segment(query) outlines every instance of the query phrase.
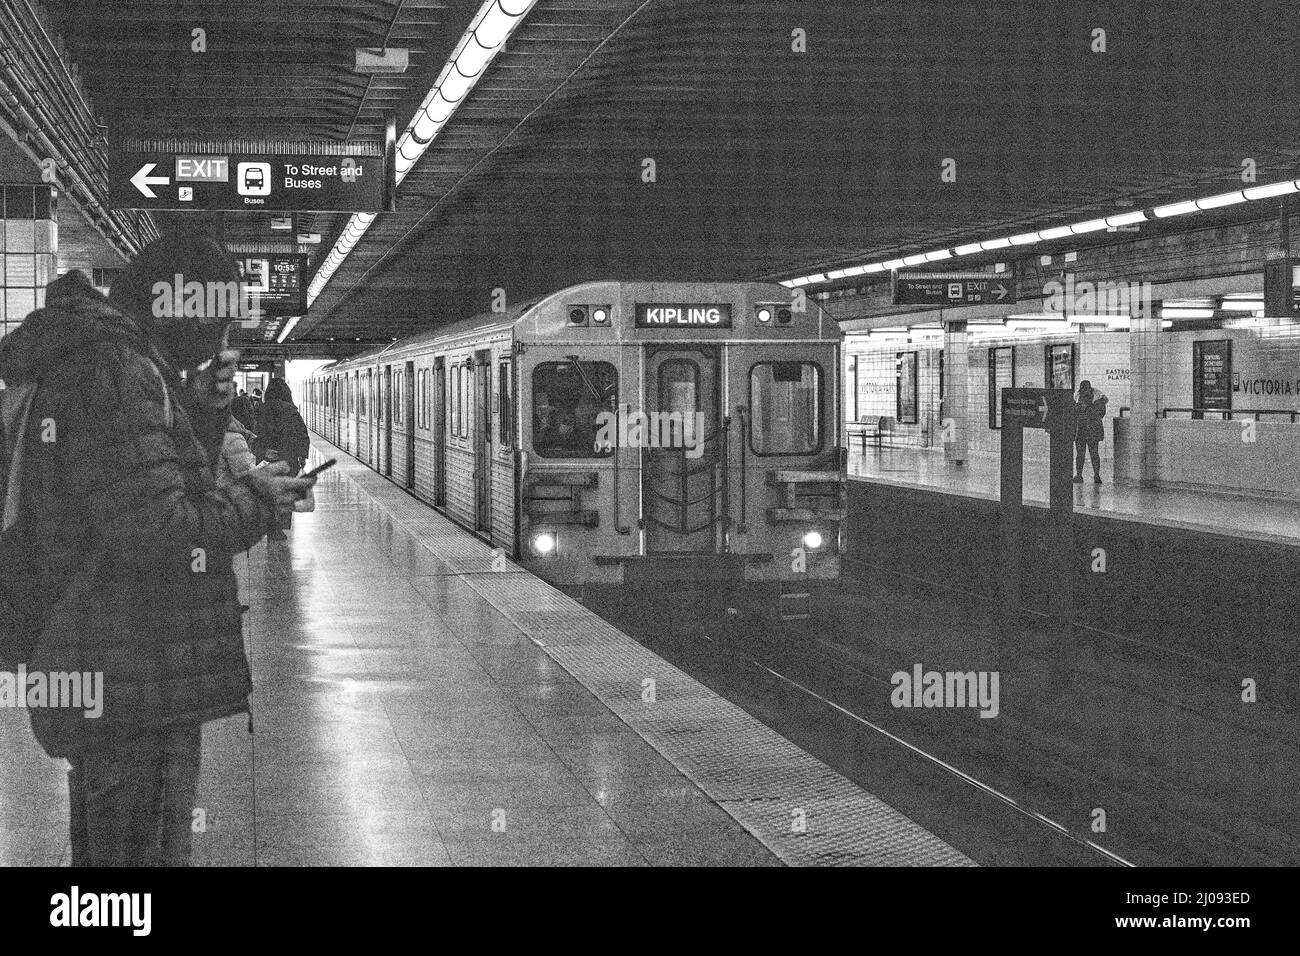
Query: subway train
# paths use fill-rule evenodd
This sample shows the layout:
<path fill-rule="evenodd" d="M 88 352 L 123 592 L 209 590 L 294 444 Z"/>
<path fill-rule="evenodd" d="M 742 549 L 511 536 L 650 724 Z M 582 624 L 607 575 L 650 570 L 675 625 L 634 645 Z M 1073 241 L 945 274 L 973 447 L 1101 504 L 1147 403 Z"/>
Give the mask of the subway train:
<path fill-rule="evenodd" d="M 835 579 L 846 544 L 846 486 L 839 326 L 816 303 L 778 285 L 761 283 L 637 282 L 601 281 L 573 286 L 507 311 L 476 316 L 319 368 L 306 383 L 305 414 L 311 429 L 543 578 L 558 586 L 671 582 L 781 582 Z"/>

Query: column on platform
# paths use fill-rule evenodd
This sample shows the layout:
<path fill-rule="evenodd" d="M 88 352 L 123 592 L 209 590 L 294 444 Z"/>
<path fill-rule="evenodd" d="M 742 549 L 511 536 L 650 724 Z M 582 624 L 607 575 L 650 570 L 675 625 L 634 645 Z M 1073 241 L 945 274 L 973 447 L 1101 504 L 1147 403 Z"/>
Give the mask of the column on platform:
<path fill-rule="evenodd" d="M 1130 321 L 1130 419 L 1127 425 L 1127 443 L 1125 467 L 1127 480 L 1146 487 L 1155 484 L 1158 476 L 1158 447 L 1156 419 L 1162 408 L 1163 390 L 1162 347 L 1160 337 L 1159 303 L 1147 300 L 1136 307 Z"/>
<path fill-rule="evenodd" d="M 968 457 L 970 422 L 968 396 L 969 385 L 968 372 L 968 343 L 967 322 L 959 320 L 944 320 L 944 390 L 941 429 L 946 461 L 961 465 Z"/>

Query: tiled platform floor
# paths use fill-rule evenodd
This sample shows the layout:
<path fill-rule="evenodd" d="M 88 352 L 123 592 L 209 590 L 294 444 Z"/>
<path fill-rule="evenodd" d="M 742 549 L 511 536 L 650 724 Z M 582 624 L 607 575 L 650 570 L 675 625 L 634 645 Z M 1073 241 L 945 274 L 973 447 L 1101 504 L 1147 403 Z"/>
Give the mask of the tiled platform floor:
<path fill-rule="evenodd" d="M 1173 489 L 1145 489 L 1130 485 L 1117 486 L 1109 480 L 1110 464 L 1103 461 L 1103 485 L 1092 484 L 1090 463 L 1085 466 L 1085 483 L 1075 486 L 1075 511 L 1091 511 L 1108 517 L 1223 533 L 1290 544 L 1300 544 L 1300 507 L 1297 502 Z M 949 492 L 953 494 L 996 500 L 999 494 L 1000 459 L 986 454 L 972 455 L 960 468 L 945 462 L 943 450 L 902 447 L 877 449 L 869 445 L 865 451 L 855 441 L 849 455 L 848 468 L 850 478 Z M 1046 507 L 1048 499 L 1047 462 L 1026 460 L 1024 471 L 1024 501 Z"/>
<path fill-rule="evenodd" d="M 240 716 L 206 726 L 199 801 L 207 826 L 195 835 L 194 862 L 209 865 L 412 865 L 594 864 L 762 865 L 823 862 L 969 865 L 969 859 L 513 564 L 494 571 L 489 548 L 344 455 L 340 465 L 321 480 L 316 513 L 296 516 L 289 543 L 261 544 L 239 563 L 255 683 L 255 735 Z M 7 710 L 0 720 L 0 865 L 67 863 L 66 782 L 62 761 L 47 760 L 31 738 L 23 712 Z M 646 676 L 656 681 L 656 701 L 642 699 Z"/>

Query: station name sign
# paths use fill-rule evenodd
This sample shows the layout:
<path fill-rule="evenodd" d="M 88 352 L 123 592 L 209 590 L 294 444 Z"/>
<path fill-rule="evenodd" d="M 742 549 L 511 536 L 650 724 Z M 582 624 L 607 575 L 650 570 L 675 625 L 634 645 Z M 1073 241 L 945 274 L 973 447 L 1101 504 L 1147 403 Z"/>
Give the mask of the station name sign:
<path fill-rule="evenodd" d="M 670 328 L 732 328 L 732 313 L 730 304 L 679 304 L 637 303 L 635 314 L 635 327 L 640 328 L 663 329 Z"/>
<path fill-rule="evenodd" d="M 110 200 L 113 208 L 221 211 L 381 212 L 391 190 L 384 177 L 392 177 L 392 166 L 381 156 L 355 156 L 220 154 L 119 151 L 110 156 Z"/>

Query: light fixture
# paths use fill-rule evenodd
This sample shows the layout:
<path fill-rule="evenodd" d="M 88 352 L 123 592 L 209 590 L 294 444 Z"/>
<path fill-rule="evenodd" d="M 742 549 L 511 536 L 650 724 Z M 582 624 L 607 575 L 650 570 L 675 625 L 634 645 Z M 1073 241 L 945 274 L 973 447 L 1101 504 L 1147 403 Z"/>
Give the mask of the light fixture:
<path fill-rule="evenodd" d="M 549 532 L 540 532 L 532 537 L 531 543 L 533 551 L 540 556 L 546 556 L 552 554 L 556 550 L 557 542 L 555 535 Z"/>
<path fill-rule="evenodd" d="M 1258 186 L 1244 190 L 1243 194 L 1247 200 L 1257 200 L 1286 195 L 1300 191 L 1300 181 L 1285 181 L 1263 186 Z"/>
<path fill-rule="evenodd" d="M 1199 208 L 1194 200 L 1155 207 L 1152 211 L 1157 218 L 1165 218 L 1199 211 Z"/>
<path fill-rule="evenodd" d="M 803 545 L 806 550 L 817 550 L 823 547 L 824 541 L 823 535 L 818 530 L 808 530 L 803 536 Z"/>
<path fill-rule="evenodd" d="M 1144 211 L 1139 210 L 1131 212 L 1117 215 L 1105 218 L 1105 222 L 1109 228 L 1116 228 L 1127 225 L 1135 224 L 1140 222 L 1147 221 L 1147 217 Z"/>
<path fill-rule="evenodd" d="M 1189 320 L 1213 318 L 1215 313 L 1214 309 L 1206 308 L 1196 308 L 1162 307 L 1161 312 L 1162 318 L 1169 319 L 1182 319 Z"/>
<path fill-rule="evenodd" d="M 481 77 L 484 71 L 537 0 L 486 0 L 443 68 L 438 78 L 397 143 L 394 167 L 396 185 L 401 183 Z M 374 213 L 356 213 L 352 218 L 330 254 L 321 264 L 308 288 L 308 306 L 312 304 L 376 218 Z"/>
<path fill-rule="evenodd" d="M 1248 201 L 1259 200 L 1300 192 L 1300 180 L 1292 180 L 1155 207 L 1149 210 L 1134 210 L 1098 219 L 1026 233 L 960 245 L 953 248 L 836 270 L 836 276 L 860 274 L 896 269 L 908 265 L 970 255 L 1017 246 L 1027 246 L 1035 243 L 1106 230 L 1115 230 L 1123 226 L 1207 210 Z M 818 274 L 782 281 L 782 285 L 793 287 L 827 281 L 827 275 Z"/>
<path fill-rule="evenodd" d="M 597 308 L 592 311 L 592 319 L 595 323 L 602 324 L 606 322 L 608 318 L 608 311 L 604 308 Z"/>
<path fill-rule="evenodd" d="M 1197 208 L 1204 210 L 1212 209 L 1247 201 L 1244 192 L 1236 191 L 1196 200 Z"/>
<path fill-rule="evenodd" d="M 1041 231 L 1039 235 L 1042 240 L 1049 241 L 1070 236 L 1074 234 L 1073 229 L 1068 225 L 1066 226 L 1056 227 Z"/>
<path fill-rule="evenodd" d="M 757 320 L 761 323 L 769 323 L 772 318 L 772 311 L 768 308 L 764 307 L 758 309 L 756 314 Z"/>
<path fill-rule="evenodd" d="M 1070 228 L 1072 233 L 1076 235 L 1105 230 L 1108 226 L 1106 219 L 1097 219 L 1071 225 Z"/>

